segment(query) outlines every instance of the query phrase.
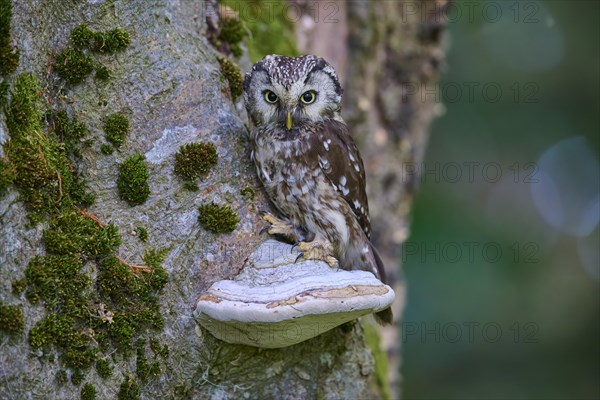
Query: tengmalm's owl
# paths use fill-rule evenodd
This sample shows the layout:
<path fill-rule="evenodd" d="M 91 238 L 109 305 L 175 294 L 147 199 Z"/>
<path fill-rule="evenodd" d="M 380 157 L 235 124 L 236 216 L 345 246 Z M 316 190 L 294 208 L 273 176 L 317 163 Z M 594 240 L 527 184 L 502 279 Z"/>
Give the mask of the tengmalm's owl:
<path fill-rule="evenodd" d="M 252 158 L 256 166 L 258 175 L 278 213 L 278 218 L 266 212 L 264 219 L 269 222 L 268 230 L 270 234 L 281 235 L 298 244 L 303 258 L 323 260 L 332 266 L 338 265 L 345 270 L 367 270 L 385 282 L 385 272 L 381 259 L 370 241 L 370 221 L 365 186 L 365 171 L 360 155 L 340 114 L 342 90 L 334 68 L 323 59 L 315 56 L 289 57 L 270 54 L 253 66 L 252 71 L 246 74 L 244 85 L 244 99 L 248 113 L 254 125 L 250 138 L 252 146 Z M 391 323 L 392 312 L 388 309 L 376 314 L 380 322 Z"/>

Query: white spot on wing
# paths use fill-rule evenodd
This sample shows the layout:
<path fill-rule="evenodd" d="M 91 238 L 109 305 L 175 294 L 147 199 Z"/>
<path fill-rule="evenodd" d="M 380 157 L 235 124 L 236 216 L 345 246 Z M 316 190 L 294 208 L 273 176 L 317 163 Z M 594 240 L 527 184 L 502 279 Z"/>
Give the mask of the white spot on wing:
<path fill-rule="evenodd" d="M 326 159 L 319 157 L 319 163 L 322 169 L 328 169 L 329 167 L 329 161 Z"/>
<path fill-rule="evenodd" d="M 269 176 L 265 170 L 263 169 L 262 168 L 261 172 L 266 182 L 271 182 L 271 180 Z"/>

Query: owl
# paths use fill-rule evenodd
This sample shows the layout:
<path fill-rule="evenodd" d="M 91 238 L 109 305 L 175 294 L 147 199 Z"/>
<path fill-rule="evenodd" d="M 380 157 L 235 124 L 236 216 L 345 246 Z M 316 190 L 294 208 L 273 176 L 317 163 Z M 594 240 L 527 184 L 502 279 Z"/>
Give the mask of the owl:
<path fill-rule="evenodd" d="M 266 229 L 269 234 L 282 236 L 295 243 L 304 259 L 323 260 L 333 267 L 338 266 L 347 270 L 368 270 L 385 283 L 385 271 L 380 257 L 369 239 L 371 232 L 368 205 L 365 188 L 365 170 L 357 148 L 341 115 L 342 90 L 335 69 L 323 59 L 312 55 L 297 57 L 269 55 L 254 65 L 244 79 L 244 102 L 250 118 L 254 126 L 250 134 L 251 157 L 268 196 L 277 211 L 275 215 L 265 212 L 263 217 L 268 223 Z M 392 314 L 389 308 L 376 314 L 379 323 L 391 323 Z"/>

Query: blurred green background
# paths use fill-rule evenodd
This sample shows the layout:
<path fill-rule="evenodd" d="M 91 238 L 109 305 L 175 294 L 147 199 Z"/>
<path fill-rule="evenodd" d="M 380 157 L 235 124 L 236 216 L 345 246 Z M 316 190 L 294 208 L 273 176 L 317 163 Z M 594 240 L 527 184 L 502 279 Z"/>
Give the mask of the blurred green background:
<path fill-rule="evenodd" d="M 411 234 L 403 249 L 403 268 L 408 284 L 408 300 L 403 319 L 402 387 L 405 399 L 600 399 L 599 212 L 599 95 L 600 1 L 491 2 L 476 2 L 470 19 L 468 2 L 457 2 L 463 17 L 450 13 L 448 66 L 440 86 L 445 114 L 434 123 L 425 161 L 421 166 L 421 185 L 414 209 Z"/>

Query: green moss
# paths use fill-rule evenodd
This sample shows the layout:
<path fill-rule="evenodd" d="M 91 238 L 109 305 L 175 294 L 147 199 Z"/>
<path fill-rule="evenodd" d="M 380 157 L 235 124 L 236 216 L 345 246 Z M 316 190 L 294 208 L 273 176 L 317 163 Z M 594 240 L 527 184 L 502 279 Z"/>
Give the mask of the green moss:
<path fill-rule="evenodd" d="M 81 158 L 80 145 L 82 139 L 89 135 L 89 131 L 86 126 L 75 118 L 70 119 L 67 113 L 64 109 L 55 113 L 52 117 L 52 125 L 54 129 L 54 133 L 57 137 L 59 141 L 63 145 L 66 152 L 72 157 L 77 158 Z"/>
<path fill-rule="evenodd" d="M 51 217 L 50 222 L 50 228 L 44 232 L 43 237 L 47 252 L 51 254 L 64 255 L 88 258 L 92 258 L 106 255 L 115 251 L 120 244 L 120 239 L 117 228 L 111 224 L 101 227 L 93 220 L 85 216 L 78 212 L 72 211 Z"/>
<path fill-rule="evenodd" d="M 135 230 L 137 236 L 142 242 L 146 242 L 149 236 L 146 228 L 142 226 L 138 226 L 140 227 L 136 227 Z"/>
<path fill-rule="evenodd" d="M 143 260 L 146 265 L 156 268 L 159 268 L 162 263 L 166 258 L 170 252 L 170 248 L 163 248 L 159 249 L 151 248 L 145 251 L 142 257 Z M 162 284 L 159 285 L 162 286 Z"/>
<path fill-rule="evenodd" d="M 82 49 L 88 49 L 94 52 L 110 54 L 123 50 L 129 46 L 130 42 L 130 35 L 127 31 L 116 28 L 109 31 L 101 32 L 94 32 L 85 24 L 81 24 L 72 30 L 70 39 L 72 44 L 77 48 Z"/>
<path fill-rule="evenodd" d="M 61 369 L 57 371 L 55 378 L 57 383 L 62 385 L 63 384 L 67 383 L 68 379 L 67 373 L 66 370 L 62 369 Z"/>
<path fill-rule="evenodd" d="M 24 329 L 25 324 L 24 317 L 21 310 L 18 306 L 5 305 L 4 303 L 0 301 L 0 333 L 11 335 L 16 335 L 22 333 Z"/>
<path fill-rule="evenodd" d="M 151 363 L 147 360 L 145 348 L 146 344 L 146 340 L 141 338 L 136 341 L 136 373 L 141 382 L 145 381 L 150 377 L 155 377 L 160 375 L 161 371 L 159 363 L 155 361 Z"/>
<path fill-rule="evenodd" d="M 231 51 L 234 56 L 239 57 L 243 54 L 240 44 L 244 38 L 248 34 L 243 23 L 240 19 L 236 18 L 223 18 L 220 23 L 220 30 L 219 39 L 223 42 L 228 43 Z"/>
<path fill-rule="evenodd" d="M 82 348 L 74 348 L 65 352 L 63 356 L 63 361 L 66 366 L 72 368 L 79 368 L 87 370 L 94 364 L 95 359 L 97 351 L 96 349 Z"/>
<path fill-rule="evenodd" d="M 244 198 L 252 201 L 255 197 L 255 193 L 253 189 L 252 188 L 247 186 L 242 189 L 240 193 Z"/>
<path fill-rule="evenodd" d="M 29 343 L 33 349 L 37 349 L 54 344 L 59 339 L 55 336 L 60 333 L 65 333 L 68 329 L 70 333 L 71 325 L 69 320 L 61 319 L 53 316 L 47 316 L 36 324 L 29 332 Z"/>
<path fill-rule="evenodd" d="M 13 48 L 11 36 L 12 3 L 11 0 L 0 0 L 0 75 L 7 75 L 15 71 L 18 65 L 19 59 L 19 50 Z"/>
<path fill-rule="evenodd" d="M 7 123 L 11 136 L 16 135 L 23 135 L 33 129 L 37 129 L 41 132 L 41 120 L 43 115 L 40 105 L 41 101 L 40 90 L 37 80 L 33 75 L 25 73 L 18 76 L 13 89 L 11 101 L 7 115 Z"/>
<path fill-rule="evenodd" d="M 73 385 L 78 386 L 82 383 L 84 378 L 84 374 L 81 371 L 77 370 L 75 371 L 73 371 L 71 375 L 71 381 Z"/>
<path fill-rule="evenodd" d="M 139 385 L 135 381 L 135 380 L 127 376 L 124 381 L 121 383 L 120 388 L 118 394 L 118 400 L 138 400 L 140 397 L 140 389 Z"/>
<path fill-rule="evenodd" d="M 130 36 L 128 32 L 117 28 L 109 31 L 101 32 L 94 32 L 85 24 L 80 24 L 72 30 L 70 38 L 72 47 L 68 47 L 59 53 L 56 59 L 54 68 L 58 75 L 70 84 L 75 84 L 83 82 L 88 75 L 96 68 L 95 78 L 99 80 L 104 81 L 110 79 L 110 70 L 103 65 L 94 66 L 94 61 L 89 55 L 89 51 L 97 53 L 102 53 L 111 54 L 124 49 L 130 45 Z"/>
<path fill-rule="evenodd" d="M 61 349 L 61 359 L 65 366 L 79 370 L 88 370 L 95 362 L 100 375 L 105 377 L 110 375 L 110 369 L 107 362 L 95 359 L 99 348 L 94 343 L 112 343 L 115 348 L 125 353 L 131 348 L 131 342 L 136 336 L 150 328 L 162 329 L 164 323 L 158 307 L 158 294 L 166 282 L 166 272 L 160 265 L 151 271 L 134 271 L 131 267 L 120 262 L 114 257 L 107 257 L 99 265 L 99 274 L 96 282 L 98 299 L 88 290 L 91 282 L 87 276 L 79 272 L 82 262 L 77 259 L 66 256 L 35 257 L 27 268 L 26 275 L 29 285 L 27 296 L 34 303 L 42 300 L 51 313 L 39 322 L 29 331 L 29 343 L 34 348 L 48 348 L 53 346 Z M 94 304 L 102 304 L 103 315 L 109 310 L 112 317 L 108 320 L 98 313 L 99 306 Z M 94 341 L 87 332 L 94 332 Z M 98 317 L 90 319 L 94 315 Z"/>
<path fill-rule="evenodd" d="M 165 345 L 161 346 L 160 342 L 157 338 L 153 338 L 151 339 L 150 340 L 150 347 L 155 356 L 156 357 L 160 356 L 162 358 L 167 358 L 169 354 L 169 350 L 167 345 Z"/>
<path fill-rule="evenodd" d="M 158 377 L 162 373 L 159 362 L 155 361 L 150 365 L 149 372 L 149 376 L 154 377 Z"/>
<path fill-rule="evenodd" d="M 42 362 L 54 362 L 54 353 L 58 356 L 60 370 L 56 377 L 65 382 L 69 372 L 73 383 L 78 385 L 82 383 L 88 370 L 95 364 L 101 375 L 110 376 L 110 365 L 99 361 L 116 351 L 126 356 L 134 340 L 152 330 L 163 330 L 164 322 L 159 307 L 158 297 L 168 279 L 168 274 L 159 264 L 164 258 L 164 251 L 150 251 L 146 258 L 153 266 L 139 270 L 118 260 L 116 254 L 120 241 L 116 227 L 104 224 L 88 212 L 74 206 L 93 200 L 93 196 L 85 193 L 85 185 L 71 164 L 70 157 L 78 157 L 77 150 L 88 133 L 84 124 L 70 117 L 64 110 L 48 113 L 42 113 L 41 89 L 31 74 L 21 74 L 16 78 L 9 105 L 4 109 L 10 139 L 4 146 L 6 161 L 14 170 L 14 184 L 27 208 L 32 222 L 47 221 L 42 238 L 47 254 L 34 257 L 26 267 L 25 277 L 13 282 L 13 292 L 24 292 L 30 303 L 43 305 L 47 315 L 28 331 L 28 341 Z M 148 375 L 160 370 L 160 366 L 149 363 Z M 98 268 L 95 282 L 86 272 Z M 42 123 L 42 117 L 51 122 L 47 130 Z"/>
<path fill-rule="evenodd" d="M 230 90 L 231 96 L 234 100 L 240 96 L 243 92 L 243 86 L 244 78 L 238 66 L 230 60 L 220 57 L 218 60 L 220 65 L 222 77 L 228 81 Z"/>
<path fill-rule="evenodd" d="M 144 203 L 149 196 L 150 190 L 148 183 L 149 174 L 148 167 L 145 161 L 145 157 L 141 154 L 137 154 L 129 157 L 126 161 L 121 164 L 119 176 L 117 183 L 119 194 L 122 199 L 126 201 L 132 206 L 138 205 Z"/>
<path fill-rule="evenodd" d="M 70 37 L 72 44 L 76 47 L 80 49 L 89 48 L 91 44 L 94 37 L 94 31 L 90 30 L 87 24 L 80 24 L 72 30 Z"/>
<path fill-rule="evenodd" d="M 194 192 L 199 191 L 199 187 L 197 183 L 195 182 L 186 181 L 185 183 L 184 181 L 184 185 L 183 187 L 187 190 L 192 191 Z"/>
<path fill-rule="evenodd" d="M 57 380 L 64 383 L 69 375 L 74 384 L 81 385 L 87 372 L 95 363 L 100 375 L 109 376 L 111 370 L 107 360 L 102 366 L 105 355 L 122 352 L 124 356 L 132 342 L 142 335 L 148 335 L 150 330 L 163 330 L 164 321 L 160 313 L 158 297 L 168 278 L 166 271 L 158 264 L 162 259 L 158 251 L 147 257 L 155 266 L 139 270 L 118 260 L 116 254 L 120 239 L 116 228 L 112 225 L 105 225 L 87 211 L 75 207 L 90 205 L 94 197 L 85 191 L 85 184 L 70 160 L 81 156 L 80 148 L 89 135 L 85 124 L 69 117 L 66 111 L 44 112 L 43 92 L 34 76 L 26 73 L 16 77 L 8 104 L 3 104 L 0 111 L 5 113 L 9 139 L 4 145 L 5 157 L 0 160 L 0 182 L 11 182 L 18 191 L 32 222 L 47 221 L 42 238 L 47 254 L 34 257 L 26 267 L 24 278 L 13 281 L 13 293 L 23 293 L 31 303 L 43 305 L 47 314 L 28 331 L 28 342 L 41 362 L 59 362 Z M 83 80 L 82 65 L 73 65 L 79 56 L 88 57 L 85 53 L 71 48 L 64 51 L 56 70 L 64 72 L 64 78 L 71 82 Z M 124 282 L 119 280 L 107 264 L 123 266 L 130 276 Z M 81 28 L 73 33 L 72 41 L 84 47 L 85 30 Z M 4 331 L 15 328 L 5 323 L 5 307 L 0 308 L 0 330 Z M 148 375 L 160 370 L 160 366 L 149 362 Z M 97 269 L 97 277 L 95 281 L 86 271 Z M 105 289 L 109 280 L 114 281 L 110 291 Z M 3 91 L 9 90 L 3 81 Z"/>
<path fill-rule="evenodd" d="M 127 31 L 116 28 L 109 31 L 103 32 L 95 32 L 90 50 L 101 53 L 111 54 L 126 49 L 130 44 L 130 35 Z"/>
<path fill-rule="evenodd" d="M 28 285 L 26 293 L 26 297 L 32 304 L 36 304 L 42 299 L 49 309 L 56 311 L 66 311 L 69 313 L 78 310 L 86 305 L 85 298 L 79 293 L 92 283 L 88 276 L 79 273 L 84 261 L 76 256 L 60 256 L 37 256 L 32 259 L 25 270 L 25 274 Z M 68 307 L 68 311 L 63 309 Z"/>
<path fill-rule="evenodd" d="M 4 196 L 8 189 L 8 188 L 13 182 L 15 178 L 15 170 L 14 166 L 10 163 L 8 159 L 4 158 L 0 158 L 0 199 Z"/>
<path fill-rule="evenodd" d="M 95 195 L 87 191 L 87 183 L 83 180 L 79 174 L 74 173 L 73 177 L 73 181 L 70 190 L 70 196 L 73 203 L 79 207 L 86 208 L 92 205 L 95 201 Z"/>
<path fill-rule="evenodd" d="M 29 218 L 33 223 L 37 223 L 48 213 L 57 212 L 63 208 L 72 206 L 73 202 L 72 194 L 78 200 L 86 198 L 84 186 L 77 176 L 68 158 L 68 150 L 55 131 L 43 134 L 44 130 L 41 123 L 42 114 L 40 89 L 36 80 L 31 74 L 20 74 L 17 79 L 12 94 L 11 102 L 6 112 L 7 122 L 10 138 L 4 147 L 7 157 L 15 167 L 15 176 L 14 183 L 21 194 L 20 198 L 25 204 L 29 212 Z M 81 134 L 82 130 L 81 125 L 77 124 L 72 130 L 71 138 Z M 64 129 L 64 121 L 60 121 L 60 129 Z"/>
<path fill-rule="evenodd" d="M 238 0 L 221 0 L 221 4 L 229 7 L 238 14 L 240 19 L 251 33 L 251 40 L 247 41 L 249 55 L 253 63 L 256 62 L 268 54 L 280 54 L 290 56 L 297 56 L 301 54 L 297 49 L 294 30 L 294 22 L 293 18 L 288 17 L 289 6 L 285 0 L 251 0 L 247 2 L 241 2 Z"/>
<path fill-rule="evenodd" d="M 248 33 L 243 22 L 239 18 L 224 15 L 220 22 L 218 33 L 214 29 L 208 32 L 208 37 L 211 43 L 216 48 L 220 51 L 226 54 L 232 53 L 235 57 L 240 57 L 243 53 L 242 49 L 240 45 L 244 37 L 248 35 Z"/>
<path fill-rule="evenodd" d="M 113 370 L 108 360 L 103 359 L 99 359 L 96 363 L 96 370 L 99 376 L 104 379 L 108 379 L 111 375 L 112 377 Z"/>
<path fill-rule="evenodd" d="M 108 116 L 104 124 L 104 130 L 106 134 L 106 139 L 111 143 L 117 148 L 124 144 L 125 138 L 129 132 L 130 128 L 129 122 L 127 118 L 124 114 L 119 113 L 115 113 Z"/>
<path fill-rule="evenodd" d="M 108 144 L 102 144 L 100 148 L 102 154 L 107 155 L 113 154 L 114 151 L 114 147 Z"/>
<path fill-rule="evenodd" d="M 227 233 L 231 232 L 236 228 L 239 221 L 238 214 L 228 206 L 220 206 L 214 203 L 200 205 L 198 209 L 199 213 L 198 220 L 201 225 L 207 229 L 215 233 Z"/>
<path fill-rule="evenodd" d="M 54 130 L 59 136 L 65 135 L 69 129 L 69 118 L 67 113 L 64 109 L 55 113 L 52 117 L 52 122 Z"/>
<path fill-rule="evenodd" d="M 181 146 L 175 156 L 175 173 L 186 181 L 192 181 L 206 174 L 211 169 L 217 165 L 218 155 L 213 143 L 190 143 Z"/>
<path fill-rule="evenodd" d="M 381 340 L 379 334 L 374 326 L 368 323 L 363 326 L 366 345 L 371 349 L 375 362 L 375 376 L 377 385 L 383 395 L 384 399 L 391 399 L 392 397 L 388 378 L 389 364 L 387 356 L 381 347 Z"/>
<path fill-rule="evenodd" d="M 8 103 L 8 97 L 9 87 L 8 82 L 4 81 L 0 82 L 0 110 L 2 110 Z"/>
<path fill-rule="evenodd" d="M 96 68 L 96 71 L 95 78 L 102 81 L 105 81 L 109 79 L 111 75 L 110 70 L 106 67 L 102 65 L 101 65 Z"/>
<path fill-rule="evenodd" d="M 160 266 L 154 267 L 149 270 L 134 270 L 130 267 L 120 262 L 115 257 L 109 257 L 101 262 L 97 282 L 98 289 L 107 302 L 111 309 L 116 311 L 113 321 L 108 327 L 107 336 L 114 344 L 118 348 L 126 352 L 131 349 L 131 341 L 136 333 L 149 329 L 163 329 L 164 321 L 159 312 L 158 301 L 158 295 L 166 284 L 168 276 L 165 270 Z"/>
<path fill-rule="evenodd" d="M 96 391 L 95 387 L 91 384 L 87 383 L 82 387 L 81 392 L 81 400 L 95 400 L 96 398 Z"/>
<path fill-rule="evenodd" d="M 20 295 L 25 289 L 27 285 L 26 280 L 23 278 L 15 280 L 12 283 L 12 290 L 15 295 Z"/>
<path fill-rule="evenodd" d="M 146 380 L 150 373 L 150 365 L 145 355 L 145 348 L 144 350 L 145 342 L 143 339 L 138 339 L 138 341 L 136 344 L 136 373 L 139 379 L 143 382 Z"/>
<path fill-rule="evenodd" d="M 68 48 L 58 54 L 54 67 L 55 70 L 60 77 L 70 84 L 77 84 L 83 82 L 88 75 L 94 70 L 94 63 L 92 59 L 81 51 L 76 49 Z"/>
<path fill-rule="evenodd" d="M 95 363 L 99 374 L 106 378 L 111 372 L 108 362 L 101 359 L 96 361 L 99 348 L 108 348 L 109 343 L 126 355 L 135 337 L 148 329 L 162 329 L 164 324 L 158 305 L 158 295 L 167 280 L 167 274 L 161 266 L 156 266 L 150 271 L 137 271 L 119 261 L 113 256 L 105 258 L 100 263 L 96 284 L 97 292 L 91 292 L 91 279 L 80 271 L 83 263 L 78 256 L 54 255 L 35 257 L 26 270 L 26 277 L 29 285 L 25 295 L 34 303 L 42 301 L 49 312 L 47 316 L 36 324 L 29 332 L 29 343 L 34 349 L 55 347 L 60 350 L 62 363 L 67 367 L 77 371 L 86 371 Z M 105 318 L 110 311 L 110 319 Z"/>

